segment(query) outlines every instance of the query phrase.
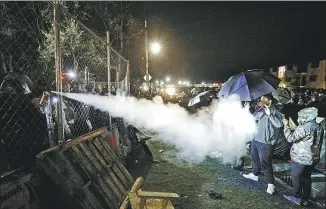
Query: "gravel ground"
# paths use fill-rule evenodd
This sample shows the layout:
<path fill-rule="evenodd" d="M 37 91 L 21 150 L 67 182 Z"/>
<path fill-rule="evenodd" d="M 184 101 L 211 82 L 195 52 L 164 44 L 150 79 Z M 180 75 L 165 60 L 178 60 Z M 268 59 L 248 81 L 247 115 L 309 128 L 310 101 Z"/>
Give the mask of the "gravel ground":
<path fill-rule="evenodd" d="M 167 145 L 158 140 L 149 140 L 148 145 L 153 153 L 155 159 L 162 162 L 147 165 L 147 169 L 143 169 L 140 163 L 138 168 L 144 172 L 138 174 L 134 173 L 133 176 L 138 175 L 146 176 L 145 182 L 142 189 L 151 191 L 174 192 L 179 194 L 181 198 L 173 202 L 176 209 L 217 209 L 215 208 L 253 209 L 280 208 L 284 209 L 301 208 L 283 199 L 282 195 L 285 191 L 276 182 L 276 192 L 273 196 L 266 193 L 265 183 L 261 182 L 256 182 L 245 179 L 241 176 L 239 171 L 235 171 L 228 165 L 224 165 L 216 159 L 208 159 L 201 163 L 192 165 L 185 162 L 179 159 L 176 154 L 177 152 L 174 148 Z M 222 194 L 222 199 L 218 200 L 214 200 L 209 197 L 207 193 L 210 189 Z"/>

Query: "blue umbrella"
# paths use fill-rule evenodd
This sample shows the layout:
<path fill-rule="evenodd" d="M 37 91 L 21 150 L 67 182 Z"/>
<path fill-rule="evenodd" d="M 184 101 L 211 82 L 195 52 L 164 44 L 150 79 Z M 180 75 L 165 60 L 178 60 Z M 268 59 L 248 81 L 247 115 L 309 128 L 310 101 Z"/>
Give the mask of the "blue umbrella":
<path fill-rule="evenodd" d="M 223 84 L 221 88 L 219 93 L 219 97 L 227 97 L 234 94 L 239 94 L 241 101 L 252 101 L 264 95 L 272 93 L 277 87 L 280 82 L 280 79 L 268 73 L 264 73 L 263 71 L 259 70 L 252 70 L 250 71 L 243 72 L 231 77 L 228 81 Z"/>

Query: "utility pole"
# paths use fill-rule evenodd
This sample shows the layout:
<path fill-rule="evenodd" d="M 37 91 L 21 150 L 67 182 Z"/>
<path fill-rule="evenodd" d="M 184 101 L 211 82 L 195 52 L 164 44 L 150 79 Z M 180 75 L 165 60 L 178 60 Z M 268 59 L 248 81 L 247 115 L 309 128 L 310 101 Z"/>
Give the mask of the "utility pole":
<path fill-rule="evenodd" d="M 145 21 L 145 43 L 146 59 L 146 85 L 148 89 L 149 87 L 149 69 L 148 54 L 148 34 L 147 21 Z"/>
<path fill-rule="evenodd" d="M 111 81 L 110 68 L 110 36 L 109 29 L 106 33 L 107 38 L 106 43 L 107 41 L 107 63 L 108 79 L 108 96 L 110 96 L 110 86 L 111 88 L 110 81 L 111 83 L 110 79 Z"/>
<path fill-rule="evenodd" d="M 64 132 L 63 121 L 62 94 L 61 96 L 62 90 L 62 80 L 61 61 L 60 40 L 60 3 L 57 1 L 55 1 L 54 10 L 54 21 L 55 41 L 55 62 L 56 82 L 56 91 L 58 94 L 59 99 L 57 105 L 56 112 L 57 110 L 57 123 L 58 123 L 57 127 L 58 131 L 58 140 L 59 144 L 63 142 L 64 140 Z"/>

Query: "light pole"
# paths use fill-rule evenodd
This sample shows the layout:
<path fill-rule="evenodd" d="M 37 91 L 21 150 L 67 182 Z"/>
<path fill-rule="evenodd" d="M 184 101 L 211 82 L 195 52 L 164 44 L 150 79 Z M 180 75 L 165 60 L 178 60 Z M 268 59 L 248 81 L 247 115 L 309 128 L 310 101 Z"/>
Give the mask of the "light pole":
<path fill-rule="evenodd" d="M 148 41 L 148 32 L 147 21 L 145 21 L 145 45 L 146 67 L 146 84 L 148 88 L 149 86 L 149 58 Z M 151 52 L 155 55 L 159 54 L 161 50 L 161 45 L 157 42 L 155 42 L 151 44 Z"/>
<path fill-rule="evenodd" d="M 146 56 L 145 54 L 146 58 L 146 86 L 149 87 L 149 74 L 148 70 L 149 66 L 148 57 L 148 34 L 147 21 L 145 21 L 145 50 Z"/>

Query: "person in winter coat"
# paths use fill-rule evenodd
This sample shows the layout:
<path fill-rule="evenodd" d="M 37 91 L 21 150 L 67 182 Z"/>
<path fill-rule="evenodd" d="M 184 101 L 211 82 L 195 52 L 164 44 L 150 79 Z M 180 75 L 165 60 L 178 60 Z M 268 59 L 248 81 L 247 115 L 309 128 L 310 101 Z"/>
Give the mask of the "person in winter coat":
<path fill-rule="evenodd" d="M 320 154 L 324 131 L 322 127 L 316 121 L 318 114 L 318 110 L 313 107 L 303 109 L 298 112 L 298 120 L 299 126 L 293 131 L 290 129 L 288 120 L 283 120 L 284 126 L 284 134 L 288 142 L 293 143 L 290 152 L 291 157 L 293 196 L 283 195 L 286 199 L 296 204 L 306 206 L 308 205 L 308 199 L 311 194 L 311 176 L 314 166 L 319 162 Z"/>
<path fill-rule="evenodd" d="M 284 118 L 283 114 L 276 108 L 272 104 L 273 97 L 270 95 L 266 95 L 261 97 L 261 108 L 254 113 L 256 119 L 257 125 L 257 132 L 254 138 L 251 143 L 250 148 L 252 163 L 253 172 L 249 174 L 243 174 L 244 177 L 258 182 L 258 176 L 262 170 L 263 171 L 268 181 L 267 193 L 273 194 L 275 189 L 274 182 L 272 162 L 273 150 L 273 146 L 277 140 L 279 133 L 280 128 L 283 126 L 282 121 Z"/>

